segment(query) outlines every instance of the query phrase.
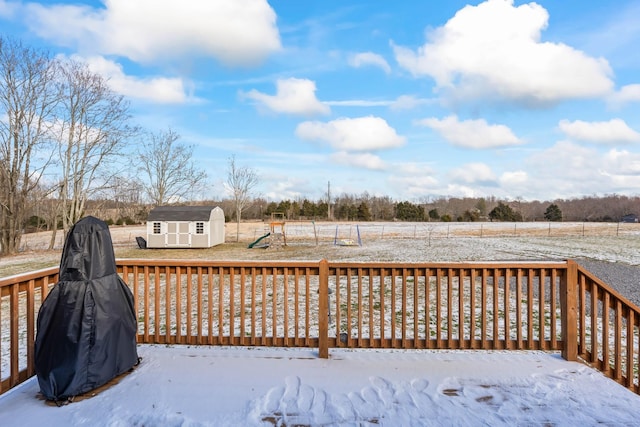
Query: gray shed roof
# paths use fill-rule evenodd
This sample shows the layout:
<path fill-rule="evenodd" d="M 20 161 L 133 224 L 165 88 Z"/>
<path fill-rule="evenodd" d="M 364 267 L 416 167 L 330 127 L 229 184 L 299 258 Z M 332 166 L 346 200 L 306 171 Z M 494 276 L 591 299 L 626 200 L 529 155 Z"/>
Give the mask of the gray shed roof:
<path fill-rule="evenodd" d="M 216 207 L 210 206 L 158 206 L 151 210 L 148 216 L 148 221 L 209 221 L 211 218 L 211 211 Z"/>

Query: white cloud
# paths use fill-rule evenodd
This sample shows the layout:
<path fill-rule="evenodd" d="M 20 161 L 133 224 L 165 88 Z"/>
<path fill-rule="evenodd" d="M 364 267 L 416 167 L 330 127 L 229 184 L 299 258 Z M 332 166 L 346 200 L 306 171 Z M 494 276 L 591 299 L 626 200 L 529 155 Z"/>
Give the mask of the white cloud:
<path fill-rule="evenodd" d="M 632 153 L 626 150 L 622 150 L 612 149 L 603 156 L 602 157 L 603 163 L 606 165 L 611 165 L 611 167 L 617 174 L 625 176 L 640 176 L 640 155 L 636 153 Z"/>
<path fill-rule="evenodd" d="M 276 95 L 267 95 L 256 90 L 252 90 L 241 95 L 256 101 L 268 109 L 275 112 L 309 116 L 321 114 L 330 114 L 330 109 L 328 106 L 317 99 L 315 94 L 316 88 L 315 82 L 305 79 L 290 78 L 278 80 L 276 84 Z"/>
<path fill-rule="evenodd" d="M 312 187 L 307 179 L 293 177 L 283 174 L 266 174 L 261 175 L 261 179 L 269 190 L 263 195 L 269 200 L 294 200 L 302 197 L 312 191 Z"/>
<path fill-rule="evenodd" d="M 619 107 L 625 104 L 633 102 L 640 102 L 640 84 L 632 84 L 623 86 L 620 90 L 612 94 L 609 98 L 609 103 L 615 107 Z"/>
<path fill-rule="evenodd" d="M 387 179 L 388 183 L 391 187 L 396 189 L 396 192 L 404 197 L 413 198 L 419 198 L 428 195 L 437 194 L 440 186 L 437 176 L 437 172 L 428 162 L 398 162 L 389 166 L 389 175 Z"/>
<path fill-rule="evenodd" d="M 529 165 L 534 166 L 528 170 L 537 170 L 542 174 L 549 177 L 560 178 L 564 180 L 569 178 L 577 183 L 587 177 L 591 177 L 599 167 L 593 168 L 592 158 L 600 163 L 600 156 L 595 149 L 581 146 L 568 141 L 560 141 L 554 145 L 533 155 L 528 161 Z"/>
<path fill-rule="evenodd" d="M 544 187 L 547 183 L 543 177 L 539 177 L 535 183 L 531 181 L 528 173 L 524 170 L 504 171 L 497 180 L 497 188 L 499 188 L 502 195 L 511 198 L 515 196 L 519 196 L 529 199 L 543 198 L 539 200 L 544 200 L 544 194 L 549 194 L 549 189 Z"/>
<path fill-rule="evenodd" d="M 391 69 L 388 63 L 381 55 L 370 52 L 365 52 L 352 55 L 349 59 L 349 64 L 354 67 L 358 68 L 360 67 L 369 65 L 378 67 L 382 69 L 385 73 L 389 74 L 391 73 Z"/>
<path fill-rule="evenodd" d="M 468 163 L 452 170 L 449 173 L 450 178 L 453 182 L 467 184 L 474 184 L 482 186 L 496 186 L 496 177 L 489 166 L 483 163 Z"/>
<path fill-rule="evenodd" d="M 57 44 L 78 48 L 83 54 L 98 54 L 123 56 L 139 62 L 152 62 L 158 60 L 172 60 L 194 56 L 211 56 L 228 65 L 252 65 L 261 61 L 270 54 L 281 49 L 280 37 L 276 24 L 276 14 L 266 0 L 185 0 L 178 2 L 170 0 L 104 0 L 104 8 L 94 8 L 84 5 L 44 5 L 37 3 L 30 3 L 25 6 L 24 17 L 32 32 Z"/>
<path fill-rule="evenodd" d="M 523 143 L 522 139 L 517 138 L 507 126 L 501 125 L 489 125 L 484 119 L 468 120 L 459 121 L 456 115 L 452 115 L 442 119 L 430 118 L 419 120 L 417 124 L 429 127 L 437 132 L 450 143 L 454 145 L 467 148 L 480 149 L 493 148 L 517 145 Z"/>
<path fill-rule="evenodd" d="M 123 70 L 121 65 L 114 62 L 98 56 L 83 58 L 74 55 L 73 59 L 87 63 L 90 70 L 106 78 L 111 89 L 120 94 L 131 98 L 147 100 L 159 103 L 168 104 L 181 104 L 189 101 L 191 97 L 187 92 L 186 83 L 180 78 L 169 78 L 161 77 L 145 78 L 141 79 L 126 75 Z"/>
<path fill-rule="evenodd" d="M 396 132 L 383 118 L 368 116 L 357 118 L 342 118 L 327 122 L 309 121 L 298 124 L 295 132 L 298 137 L 304 140 L 324 142 L 339 150 L 346 151 L 360 151 L 375 150 L 399 147 L 405 144 L 405 137 L 399 136 Z"/>
<path fill-rule="evenodd" d="M 358 99 L 334 101 L 325 101 L 324 103 L 330 106 L 351 107 L 388 107 L 392 110 L 397 111 L 414 109 L 422 105 L 434 104 L 437 100 L 433 98 L 421 98 L 411 95 L 402 95 L 393 100 L 374 100 Z"/>
<path fill-rule="evenodd" d="M 519 170 L 521 171 L 509 171 L 505 172 L 500 176 L 499 181 L 500 185 L 506 187 L 515 186 L 519 186 L 528 182 L 529 179 L 528 172 Z"/>
<path fill-rule="evenodd" d="M 393 165 L 393 169 L 397 172 L 401 172 L 405 176 L 419 176 L 427 174 L 431 175 L 435 174 L 435 171 L 430 164 L 424 162 L 420 163 L 414 162 L 401 162 Z"/>
<path fill-rule="evenodd" d="M 440 190 L 440 194 L 447 195 L 455 195 L 459 197 L 478 197 L 483 193 L 476 188 L 469 187 L 469 186 L 454 184 L 449 184 L 444 188 Z"/>
<path fill-rule="evenodd" d="M 438 89 L 460 99 L 491 98 L 533 105 L 541 105 L 558 102 L 566 99 L 599 97 L 606 95 L 612 90 L 611 69 L 606 60 L 593 58 L 578 50 L 564 44 L 541 41 L 541 33 L 548 25 L 548 12 L 535 2 L 514 7 L 513 0 L 488 0 L 476 6 L 466 6 L 462 9 L 442 27 L 428 33 L 428 41 L 416 51 L 392 44 L 398 63 L 415 76 L 431 76 L 435 81 Z"/>
<path fill-rule="evenodd" d="M 16 15 L 19 8 L 19 4 L 14 2 L 9 2 L 2 0 L 0 0 L 0 17 L 11 18 L 12 18 Z"/>
<path fill-rule="evenodd" d="M 382 101 L 370 100 L 361 100 L 356 99 L 352 100 L 332 101 L 326 101 L 325 104 L 332 106 L 357 107 L 381 107 L 388 106 L 392 104 L 392 102 L 383 100 Z"/>
<path fill-rule="evenodd" d="M 383 170 L 387 168 L 386 164 L 379 156 L 369 153 L 349 153 L 345 151 L 338 151 L 340 152 L 333 153 L 330 158 L 335 162 L 343 165 L 354 166 L 374 170 Z"/>
<path fill-rule="evenodd" d="M 418 106 L 432 103 L 433 101 L 432 99 L 418 98 L 412 95 L 400 95 L 392 104 L 391 102 L 390 108 L 393 110 L 409 110 L 418 107 Z"/>
<path fill-rule="evenodd" d="M 640 153 L 634 153 L 626 151 L 610 150 L 601 154 L 595 147 L 584 147 L 568 141 L 560 141 L 553 146 L 531 157 L 527 163 L 531 178 L 530 183 L 537 186 L 537 190 L 529 189 L 536 192 L 535 196 L 552 199 L 556 197 L 565 198 L 569 195 L 579 195 L 623 193 L 638 193 L 640 189 Z"/>
<path fill-rule="evenodd" d="M 398 193 L 402 194 L 408 197 L 422 197 L 428 194 L 436 194 L 439 184 L 438 180 L 429 174 L 426 173 L 420 176 L 410 175 L 411 176 L 399 175 L 393 175 L 389 176 L 388 181 L 392 187 L 397 189 Z"/>
<path fill-rule="evenodd" d="M 632 129 L 621 119 L 610 119 L 612 120 L 599 122 L 587 122 L 579 120 L 571 122 L 567 120 L 561 120 L 559 123 L 560 130 L 568 137 L 573 140 L 607 144 L 614 143 L 623 143 L 640 142 L 640 134 Z"/>

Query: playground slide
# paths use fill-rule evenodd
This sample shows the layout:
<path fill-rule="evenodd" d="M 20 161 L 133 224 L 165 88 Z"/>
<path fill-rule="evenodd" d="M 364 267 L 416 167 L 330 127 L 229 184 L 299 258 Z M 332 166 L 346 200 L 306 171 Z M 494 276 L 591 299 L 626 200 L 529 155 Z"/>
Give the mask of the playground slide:
<path fill-rule="evenodd" d="M 269 232 L 267 233 L 248 245 L 248 248 L 263 248 L 267 246 L 266 244 L 262 245 L 258 245 L 261 241 L 269 236 L 270 236 L 271 233 Z"/>

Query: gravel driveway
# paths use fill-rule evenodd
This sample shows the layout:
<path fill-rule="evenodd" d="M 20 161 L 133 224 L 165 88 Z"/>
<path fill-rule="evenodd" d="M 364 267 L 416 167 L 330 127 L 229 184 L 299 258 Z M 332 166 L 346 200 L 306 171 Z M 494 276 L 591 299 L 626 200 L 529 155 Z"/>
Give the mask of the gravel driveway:
<path fill-rule="evenodd" d="M 622 295 L 626 297 L 637 306 L 640 306 L 640 267 L 626 264 L 590 259 L 576 259 L 577 262 L 600 279 L 612 287 Z"/>

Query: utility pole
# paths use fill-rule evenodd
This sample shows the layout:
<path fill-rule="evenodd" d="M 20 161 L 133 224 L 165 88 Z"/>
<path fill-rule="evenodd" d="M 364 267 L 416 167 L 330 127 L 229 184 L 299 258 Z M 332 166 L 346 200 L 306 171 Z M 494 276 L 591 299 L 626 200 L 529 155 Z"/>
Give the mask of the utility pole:
<path fill-rule="evenodd" d="M 328 181 L 327 198 L 327 209 L 328 209 L 327 213 L 328 217 L 328 221 L 332 219 L 331 214 L 331 200 L 330 185 L 330 181 Z"/>

